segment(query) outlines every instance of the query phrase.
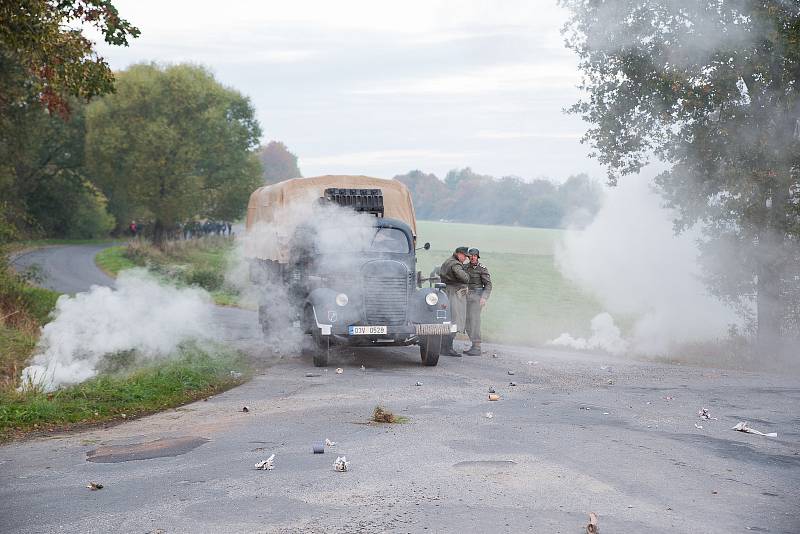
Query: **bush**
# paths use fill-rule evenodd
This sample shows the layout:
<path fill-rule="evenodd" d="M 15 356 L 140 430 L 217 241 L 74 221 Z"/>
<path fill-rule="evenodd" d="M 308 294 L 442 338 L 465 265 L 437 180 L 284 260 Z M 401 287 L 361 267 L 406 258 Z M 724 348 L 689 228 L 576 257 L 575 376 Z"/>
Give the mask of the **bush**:
<path fill-rule="evenodd" d="M 196 269 L 191 271 L 186 278 L 187 283 L 191 285 L 197 285 L 209 291 L 215 291 L 221 288 L 224 282 L 224 278 L 223 274 L 210 269 L 204 269 Z"/>

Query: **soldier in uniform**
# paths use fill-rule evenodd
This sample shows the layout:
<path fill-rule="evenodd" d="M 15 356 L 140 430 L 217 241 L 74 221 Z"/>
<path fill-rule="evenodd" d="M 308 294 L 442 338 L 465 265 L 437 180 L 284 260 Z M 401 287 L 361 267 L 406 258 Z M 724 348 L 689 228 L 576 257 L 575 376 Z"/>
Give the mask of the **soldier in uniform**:
<path fill-rule="evenodd" d="M 466 305 L 467 285 L 469 281 L 469 275 L 465 272 L 464 265 L 467 261 L 468 247 L 462 246 L 455 249 L 454 254 L 443 263 L 440 269 L 440 278 L 446 285 L 445 291 L 449 299 L 451 314 L 451 321 L 457 325 L 458 331 L 464 331 L 466 326 Z M 443 354 L 460 358 L 461 354 L 454 349 L 455 333 L 447 337 L 447 346 Z"/>
<path fill-rule="evenodd" d="M 472 248 L 468 250 L 470 260 L 465 269 L 469 277 L 467 301 L 466 330 L 471 342 L 470 350 L 463 351 L 465 355 L 476 356 L 481 355 L 481 313 L 492 291 L 492 285 L 489 270 L 479 262 L 481 252 L 476 248 Z"/>

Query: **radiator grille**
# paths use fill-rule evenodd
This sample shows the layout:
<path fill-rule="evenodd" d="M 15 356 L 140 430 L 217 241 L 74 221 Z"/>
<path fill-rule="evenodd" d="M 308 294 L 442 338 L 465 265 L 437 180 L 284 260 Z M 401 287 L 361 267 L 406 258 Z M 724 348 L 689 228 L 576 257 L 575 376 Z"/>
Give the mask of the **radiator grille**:
<path fill-rule="evenodd" d="M 364 298 L 366 317 L 368 324 L 379 325 L 400 325 L 405 323 L 408 297 L 407 283 L 405 277 L 399 278 L 377 277 L 365 277 L 364 282 L 365 293 Z"/>

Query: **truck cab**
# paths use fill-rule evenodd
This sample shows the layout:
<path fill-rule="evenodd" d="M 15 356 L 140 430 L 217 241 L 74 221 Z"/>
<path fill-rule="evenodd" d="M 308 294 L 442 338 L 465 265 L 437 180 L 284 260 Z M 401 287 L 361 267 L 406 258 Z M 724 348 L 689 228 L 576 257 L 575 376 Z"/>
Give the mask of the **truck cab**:
<path fill-rule="evenodd" d="M 298 318 L 293 323 L 307 335 L 306 350 L 311 352 L 315 366 L 327 366 L 332 349 L 338 346 L 392 346 L 419 345 L 422 364 L 434 367 L 438 362 L 443 337 L 449 336 L 455 327 L 450 321 L 447 297 L 440 285 L 423 288 L 421 272 L 417 271 L 414 223 L 410 195 L 385 195 L 386 190 L 408 192 L 400 182 L 362 177 L 348 177 L 339 181 L 334 177 L 327 177 L 316 186 L 322 189 L 307 217 L 294 227 L 290 234 L 284 232 L 286 247 L 284 257 L 271 260 L 253 258 L 259 270 L 270 270 L 268 277 L 258 272 L 251 278 L 268 292 L 275 289 L 269 285 L 279 282 Z M 268 309 L 258 315 L 265 333 L 270 329 Z M 399 198 L 405 209 L 386 209 L 389 203 L 397 203 Z M 344 210 L 361 216 L 336 216 Z M 351 187 L 360 183 L 370 187 Z M 388 212 L 400 217 L 387 217 Z M 427 242 L 421 249 L 431 248 Z"/>

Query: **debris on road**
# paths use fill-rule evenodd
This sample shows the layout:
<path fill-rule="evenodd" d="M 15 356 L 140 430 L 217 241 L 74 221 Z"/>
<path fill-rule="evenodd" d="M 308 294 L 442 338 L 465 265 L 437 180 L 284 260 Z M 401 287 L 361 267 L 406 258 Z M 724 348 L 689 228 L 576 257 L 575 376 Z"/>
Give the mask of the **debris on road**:
<path fill-rule="evenodd" d="M 244 413 L 248 413 L 250 411 L 248 406 L 244 405 L 246 406 L 243 406 L 241 411 Z"/>
<path fill-rule="evenodd" d="M 341 368 L 337 368 L 336 370 L 336 374 L 341 374 L 343 373 L 343 369 Z"/>
<path fill-rule="evenodd" d="M 273 462 L 276 454 L 272 454 L 268 459 L 262 461 L 255 464 L 255 468 L 258 470 L 274 470 L 274 464 Z"/>
<path fill-rule="evenodd" d="M 607 379 L 607 384 L 609 385 L 613 385 L 613 381 L 614 380 L 610 379 L 608 381 Z"/>
<path fill-rule="evenodd" d="M 516 383 L 512 381 L 512 382 L 509 383 L 509 386 L 514 387 L 517 385 Z"/>
<path fill-rule="evenodd" d="M 699 429 L 703 429 L 703 426 L 696 423 L 694 424 L 695 428 Z"/>
<path fill-rule="evenodd" d="M 501 398 L 500 397 L 499 395 L 494 393 L 490 393 L 488 397 L 488 400 L 491 401 L 497 401 Z"/>
<path fill-rule="evenodd" d="M 498 358 L 498 357 L 497 353 L 493 353 L 492 356 L 494 358 Z"/>
<path fill-rule="evenodd" d="M 767 437 L 777 437 L 777 433 L 764 433 L 754 429 L 750 428 L 748 422 L 739 422 L 731 429 L 737 431 L 759 435 Z"/>
<path fill-rule="evenodd" d="M 314 442 L 312 445 L 312 450 L 314 454 L 324 454 L 325 450 L 325 443 L 321 441 L 319 442 Z"/>
<path fill-rule="evenodd" d="M 489 393 L 496 393 L 495 389 L 494 388 L 490 386 L 488 392 Z"/>
<path fill-rule="evenodd" d="M 243 376 L 241 372 L 233 371 L 234 370 L 230 371 L 230 375 L 234 380 L 238 380 L 242 378 L 242 376 Z"/>
<path fill-rule="evenodd" d="M 361 371 L 363 372 L 366 372 L 366 369 L 364 365 L 362 363 L 361 367 Z"/>
<path fill-rule="evenodd" d="M 416 386 L 422 386 L 423 384 L 423 383 L 418 381 L 417 383 L 416 381 Z"/>
<path fill-rule="evenodd" d="M 597 514 L 593 512 L 590 512 L 589 517 L 589 522 L 586 527 L 587 534 L 599 534 L 598 518 Z"/>
<path fill-rule="evenodd" d="M 493 417 L 493 412 L 487 412 L 486 411 L 485 416 L 487 419 L 492 419 Z"/>
<path fill-rule="evenodd" d="M 305 377 L 318 377 L 322 376 L 318 373 L 307 372 L 306 374 L 305 372 Z"/>
<path fill-rule="evenodd" d="M 512 376 L 516 373 L 512 370 L 508 370 L 508 375 Z"/>
<path fill-rule="evenodd" d="M 701 408 L 698 412 L 698 416 L 702 419 L 709 420 L 714 419 L 718 419 L 715 417 L 711 417 L 710 414 L 709 410 L 705 408 Z"/>
<path fill-rule="evenodd" d="M 324 444 L 325 442 L 325 446 L 330 447 L 331 447 L 336 445 L 336 442 L 329 440 L 331 439 L 326 438 Z"/>
<path fill-rule="evenodd" d="M 346 456 L 338 457 L 337 458 L 334 463 L 334 467 L 335 471 L 342 472 L 346 472 L 349 467 L 349 461 L 347 461 Z"/>
<path fill-rule="evenodd" d="M 379 405 L 375 407 L 372 416 L 372 421 L 379 423 L 390 423 L 403 422 L 400 418 L 396 416 L 391 412 Z"/>
<path fill-rule="evenodd" d="M 95 482 L 90 482 L 86 487 L 92 491 L 96 491 L 104 488 L 103 484 Z"/>

